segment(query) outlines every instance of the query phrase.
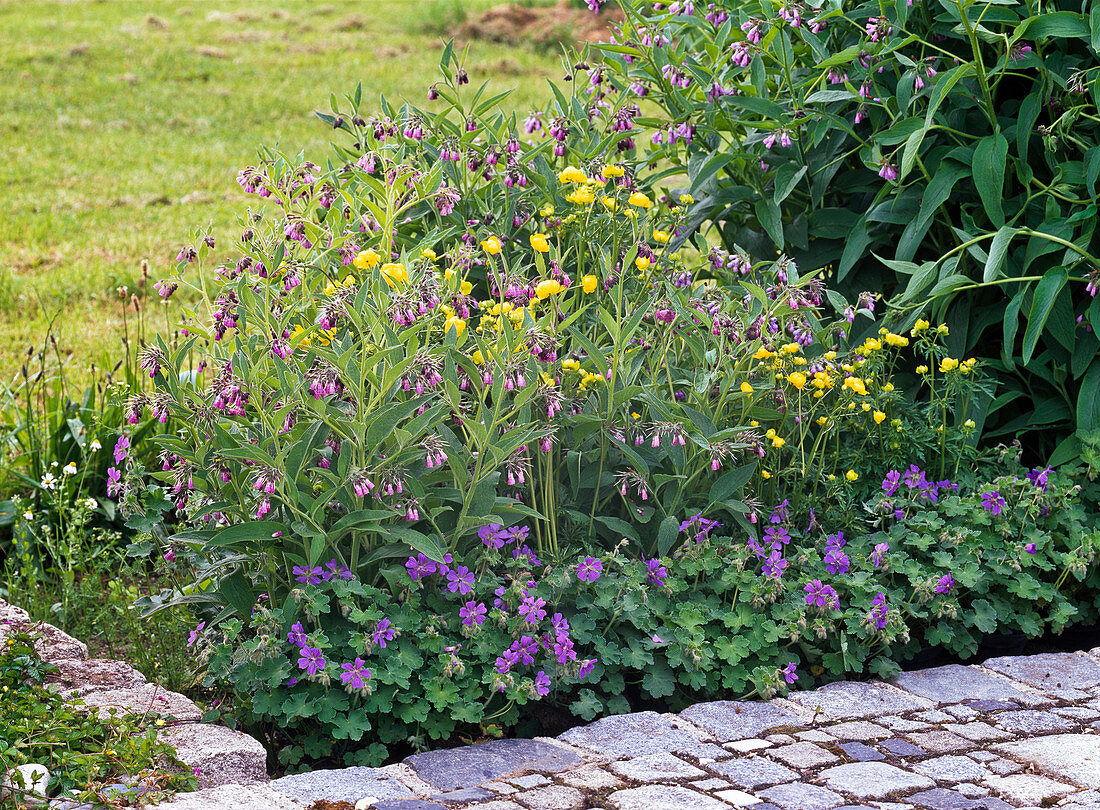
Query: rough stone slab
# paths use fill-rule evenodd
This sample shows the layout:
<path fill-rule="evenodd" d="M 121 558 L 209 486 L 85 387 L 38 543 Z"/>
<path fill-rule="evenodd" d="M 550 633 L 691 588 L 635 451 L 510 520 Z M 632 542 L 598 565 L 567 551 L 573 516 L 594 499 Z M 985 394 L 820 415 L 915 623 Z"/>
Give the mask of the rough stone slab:
<path fill-rule="evenodd" d="M 879 743 L 879 748 L 897 757 L 906 757 L 921 756 L 927 753 L 925 750 L 905 740 L 897 739 L 887 739 Z"/>
<path fill-rule="evenodd" d="M 284 793 L 308 802 L 323 800 L 334 802 L 344 801 L 354 804 L 364 797 L 370 796 L 378 800 L 417 799 L 416 795 L 391 774 L 381 769 L 366 767 L 349 767 L 351 768 L 319 770 L 282 777 L 271 782 L 271 786 Z"/>
<path fill-rule="evenodd" d="M 559 785 L 553 785 L 539 788 L 519 794 L 515 798 L 519 803 L 531 810 L 579 810 L 585 807 L 587 803 L 583 794 L 575 788 Z"/>
<path fill-rule="evenodd" d="M 1012 801 L 1033 805 L 1042 805 L 1052 800 L 1066 796 L 1077 791 L 1077 787 L 1052 780 L 1044 776 L 1029 774 L 1016 774 L 1002 777 L 994 776 L 986 780 L 985 784 Z"/>
<path fill-rule="evenodd" d="M 1023 765 L 1015 761 L 1004 759 L 996 759 L 988 764 L 988 768 L 997 775 L 1007 775 L 1019 772 L 1023 770 Z"/>
<path fill-rule="evenodd" d="M 799 779 L 798 773 L 760 756 L 735 759 L 713 764 L 710 768 L 740 787 L 751 791 L 760 787 L 789 782 Z"/>
<path fill-rule="evenodd" d="M 0 624 L 30 623 L 30 616 L 25 610 L 19 607 L 0 600 Z"/>
<path fill-rule="evenodd" d="M 774 804 L 786 810 L 831 810 L 844 804 L 846 799 L 836 793 L 820 786 L 804 783 L 795 783 L 777 786 L 759 791 L 759 795 Z"/>
<path fill-rule="evenodd" d="M 927 776 L 939 782 L 948 783 L 957 783 L 983 779 L 990 776 L 990 772 L 984 767 L 968 757 L 957 755 L 945 755 L 916 763 L 912 766 L 914 770 Z"/>
<path fill-rule="evenodd" d="M 759 739 L 737 740 L 726 744 L 725 747 L 732 751 L 743 753 L 748 753 L 765 749 L 772 747 L 774 745 L 770 741 Z"/>
<path fill-rule="evenodd" d="M 1002 755 L 1030 763 L 1043 772 L 1087 788 L 1100 789 L 1100 736 L 1092 734 L 1061 734 L 996 745 L 992 749 Z"/>
<path fill-rule="evenodd" d="M 171 801 L 157 805 L 157 809 L 172 810 L 302 810 L 306 804 L 273 788 L 270 784 L 249 786 L 230 784 L 186 794 L 179 794 Z"/>
<path fill-rule="evenodd" d="M 935 787 L 935 783 L 928 777 L 904 771 L 894 766 L 881 762 L 858 762 L 835 766 L 822 771 L 817 777 L 831 789 L 851 794 L 861 799 L 880 799 L 898 791 Z"/>
<path fill-rule="evenodd" d="M 603 718 L 587 725 L 571 729 L 557 738 L 564 742 L 614 758 L 630 757 L 688 749 L 702 742 L 696 735 L 674 724 L 669 717 L 653 712 L 641 712 Z M 687 719 L 696 722 L 685 712 Z M 539 766 L 536 770 L 547 770 Z"/>
<path fill-rule="evenodd" d="M 723 800 L 736 807 L 748 807 L 762 804 L 762 800 L 748 793 L 735 789 L 729 789 L 716 792 L 714 795 Z"/>
<path fill-rule="evenodd" d="M 885 755 L 879 751 L 861 742 L 849 742 L 838 745 L 839 749 L 849 758 L 856 761 L 880 761 L 885 759 Z"/>
<path fill-rule="evenodd" d="M 771 729 L 783 728 L 800 729 L 808 725 L 799 715 L 773 702 L 725 701 L 716 701 L 694 705 L 680 713 L 682 717 L 709 733 L 722 742 L 736 741 L 757 737 Z"/>
<path fill-rule="evenodd" d="M 418 777 L 442 792 L 475 786 L 515 773 L 530 771 L 556 773 L 584 763 L 581 758 L 567 749 L 537 740 L 515 739 L 501 739 L 460 748 L 428 752 L 410 756 L 403 761 L 416 772 Z"/>
<path fill-rule="evenodd" d="M 495 798 L 495 794 L 484 788 L 480 787 L 467 787 L 456 790 L 437 794 L 430 797 L 433 801 L 444 803 L 450 805 L 455 804 L 473 802 L 482 800 Z"/>
<path fill-rule="evenodd" d="M 942 729 L 937 729 L 926 732 L 917 732 L 906 735 L 909 740 L 929 753 L 939 754 L 970 750 L 976 747 L 975 743 L 969 740 Z"/>
<path fill-rule="evenodd" d="M 74 658 L 57 662 L 58 671 L 47 678 L 48 683 L 57 684 L 64 694 L 80 697 L 95 690 L 133 688 L 147 683 L 146 676 L 127 663 L 106 659 L 86 659 Z"/>
<path fill-rule="evenodd" d="M 839 682 L 820 687 L 812 691 L 796 693 L 788 696 L 789 700 L 811 711 L 820 710 L 820 715 L 826 719 L 849 719 L 864 718 L 932 708 L 935 704 L 926 698 L 905 693 L 887 684 L 876 682 Z"/>
<path fill-rule="evenodd" d="M 228 784 L 249 785 L 269 781 L 266 766 L 267 753 L 262 744 L 250 736 L 225 727 L 211 724 L 179 724 L 163 729 L 160 733 L 161 739 L 174 748 L 180 761 L 198 771 L 197 775 L 200 788 L 213 787 Z"/>
<path fill-rule="evenodd" d="M 800 742 L 772 749 L 769 754 L 781 760 L 791 767 L 799 769 L 808 769 L 840 761 L 838 756 L 811 742 Z"/>
<path fill-rule="evenodd" d="M 623 783 L 616 777 L 597 765 L 587 765 L 567 771 L 561 774 L 560 778 L 565 783 L 579 788 L 597 790 L 620 787 Z"/>
<path fill-rule="evenodd" d="M 1034 710 L 1018 710 L 997 713 L 994 717 L 998 725 L 1007 730 L 1019 734 L 1035 735 L 1057 731 L 1067 731 L 1076 727 L 1074 722 L 1049 712 Z"/>
<path fill-rule="evenodd" d="M 827 727 L 828 733 L 840 740 L 849 740 L 862 742 L 887 738 L 892 736 L 892 732 L 877 724 L 865 721 L 851 721 Z"/>
<path fill-rule="evenodd" d="M 525 789 L 529 789 L 549 784 L 550 780 L 545 776 L 541 774 L 529 774 L 529 775 L 518 777 L 510 780 L 515 786 Z M 490 784 L 484 786 L 496 790 Z M 510 789 L 509 792 L 515 792 Z"/>
<path fill-rule="evenodd" d="M 943 729 L 973 741 L 980 742 L 1004 739 L 1011 736 L 1007 731 L 993 727 L 982 721 L 968 723 L 961 723 L 944 724 Z"/>
<path fill-rule="evenodd" d="M 611 771 L 628 780 L 639 782 L 649 782 L 672 781 L 683 779 L 695 779 L 706 776 L 705 772 L 685 761 L 667 753 L 659 753 L 613 763 L 609 767 Z"/>
<path fill-rule="evenodd" d="M 167 690 L 155 684 L 144 683 L 134 687 L 122 689 L 105 689 L 92 691 L 83 696 L 82 700 L 88 706 L 96 709 L 100 717 L 108 717 L 113 709 L 119 715 L 132 714 L 171 717 L 181 721 L 199 721 L 203 713 L 196 704 L 181 694 Z"/>
<path fill-rule="evenodd" d="M 1079 698 L 1081 689 L 1100 685 L 1100 664 L 1086 657 L 1070 653 L 1049 653 L 1037 655 L 994 658 L 983 662 L 983 666 L 1013 678 L 1044 693 L 1061 697 Z"/>
<path fill-rule="evenodd" d="M 58 664 L 62 661 L 87 658 L 89 653 L 85 644 L 51 625 L 46 623 L 23 621 L 14 621 L 10 624 L 0 624 L 0 643 L 18 631 L 26 631 L 36 636 L 35 648 L 42 660 L 48 663 Z"/>
<path fill-rule="evenodd" d="M 437 802 L 424 800 L 415 799 L 413 800 L 384 800 L 373 802 L 369 805 L 370 810 L 448 810 L 446 806 Z M 518 806 L 508 803 L 511 808 L 518 810 Z"/>
<path fill-rule="evenodd" d="M 891 683 L 910 693 L 942 703 L 959 703 L 975 699 L 1013 700 L 1025 705 L 1036 705 L 1045 701 L 1038 696 L 1025 693 L 1008 682 L 974 667 L 951 664 L 935 668 L 900 673 Z"/>
<path fill-rule="evenodd" d="M 648 785 L 614 792 L 608 798 L 611 806 L 620 810 L 683 810 L 688 807 L 694 810 L 729 810 L 729 805 L 717 799 L 681 786 Z"/>
<path fill-rule="evenodd" d="M 937 788 L 907 796 L 906 801 L 911 802 L 918 807 L 933 810 L 1012 810 L 1011 806 L 1002 800 L 994 797 L 986 797 L 980 798 L 968 797 L 956 791 L 942 788 Z"/>

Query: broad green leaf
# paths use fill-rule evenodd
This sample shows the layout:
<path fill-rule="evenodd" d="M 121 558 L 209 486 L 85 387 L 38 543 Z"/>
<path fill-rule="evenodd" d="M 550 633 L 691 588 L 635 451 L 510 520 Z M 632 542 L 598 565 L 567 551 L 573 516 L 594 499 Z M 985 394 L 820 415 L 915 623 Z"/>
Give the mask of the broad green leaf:
<path fill-rule="evenodd" d="M 773 200 L 778 204 L 783 202 L 797 186 L 798 182 L 807 174 L 807 166 L 798 167 L 793 164 L 785 164 L 776 172 Z"/>
<path fill-rule="evenodd" d="M 1088 431 L 1100 429 L 1100 357 L 1092 362 L 1082 381 L 1076 404 L 1076 426 L 1079 431 Z"/>
<path fill-rule="evenodd" d="M 1057 297 L 1068 280 L 1068 270 L 1064 267 L 1055 267 L 1045 273 L 1036 286 L 1023 341 L 1022 359 L 1025 366 L 1029 363 Z"/>
<path fill-rule="evenodd" d="M 754 207 L 758 219 L 780 251 L 784 246 L 784 238 L 780 207 L 774 200 L 762 199 L 757 201 Z"/>
<path fill-rule="evenodd" d="M 1019 231 L 1009 226 L 1002 226 L 994 237 L 991 243 L 988 256 L 983 272 L 983 282 L 988 283 L 999 277 L 1012 239 Z"/>
<path fill-rule="evenodd" d="M 656 552 L 658 557 L 663 557 L 667 555 L 672 548 L 679 534 L 679 520 L 673 515 L 669 515 L 664 518 L 659 527 L 657 537 Z"/>
<path fill-rule="evenodd" d="M 1005 224 L 1005 217 L 1002 204 L 1005 169 L 1008 149 L 1007 139 L 999 132 L 981 139 L 975 147 L 972 170 L 974 183 L 987 214 L 993 224 L 999 228 Z"/>
<path fill-rule="evenodd" d="M 1089 23 L 1082 14 L 1069 11 L 1048 11 L 1028 18 L 1019 24 L 1013 34 L 1012 41 L 1018 41 L 1024 39 L 1036 39 L 1046 37 L 1069 38 L 1078 38 L 1091 41 L 1093 36 Z"/>
<path fill-rule="evenodd" d="M 246 523 L 238 524 L 222 529 L 206 540 L 206 545 L 212 547 L 223 547 L 248 542 L 257 542 L 270 541 L 275 532 L 285 532 L 285 526 L 279 522 L 267 520 L 256 520 Z"/>

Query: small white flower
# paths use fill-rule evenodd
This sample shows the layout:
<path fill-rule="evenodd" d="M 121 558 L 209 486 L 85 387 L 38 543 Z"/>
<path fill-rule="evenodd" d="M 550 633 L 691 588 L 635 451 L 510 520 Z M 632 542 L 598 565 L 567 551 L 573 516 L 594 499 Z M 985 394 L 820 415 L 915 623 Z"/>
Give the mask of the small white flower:
<path fill-rule="evenodd" d="M 26 510 L 23 515 L 24 519 L 28 521 L 32 520 L 34 516 L 32 512 L 30 510 Z"/>
<path fill-rule="evenodd" d="M 52 461 L 51 463 L 51 467 L 55 468 L 60 465 L 59 464 L 57 461 Z"/>
<path fill-rule="evenodd" d="M 102 446 L 98 439 L 93 439 L 89 446 L 91 451 L 96 451 L 101 450 Z"/>
<path fill-rule="evenodd" d="M 73 462 L 71 462 L 63 468 L 63 474 L 68 475 L 75 475 L 77 472 L 77 465 Z"/>
<path fill-rule="evenodd" d="M 41 484 L 45 489 L 52 490 L 56 489 L 57 479 L 52 472 L 47 471 L 41 480 Z"/>
<path fill-rule="evenodd" d="M 84 505 L 90 510 L 95 510 L 98 506 L 96 499 L 88 497 L 84 502 Z"/>

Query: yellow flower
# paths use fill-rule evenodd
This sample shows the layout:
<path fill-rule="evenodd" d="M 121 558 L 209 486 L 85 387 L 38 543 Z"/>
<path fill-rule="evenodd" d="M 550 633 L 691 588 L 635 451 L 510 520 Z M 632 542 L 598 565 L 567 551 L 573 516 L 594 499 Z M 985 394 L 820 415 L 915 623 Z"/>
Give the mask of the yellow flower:
<path fill-rule="evenodd" d="M 848 481 L 853 482 L 859 479 L 859 475 L 852 468 L 845 473 L 845 477 Z"/>
<path fill-rule="evenodd" d="M 636 219 L 638 215 L 637 211 L 633 209 L 626 209 L 623 211 L 623 215 L 631 219 Z"/>
<path fill-rule="evenodd" d="M 776 430 L 773 428 L 767 430 L 765 434 L 765 438 L 769 439 L 773 439 L 777 434 Z"/>
<path fill-rule="evenodd" d="M 570 371 L 579 372 L 580 368 L 580 364 L 578 360 L 574 359 L 567 359 L 562 361 L 561 365 L 563 370 Z"/>
<path fill-rule="evenodd" d="M 740 389 L 742 393 L 746 394 L 750 394 L 754 392 L 754 387 L 748 382 L 746 381 L 741 384 Z"/>
<path fill-rule="evenodd" d="M 386 263 L 381 266 L 380 273 L 388 285 L 392 288 L 396 285 L 396 282 L 401 281 L 408 284 L 409 278 L 406 267 L 402 264 L 398 263 Z"/>
<path fill-rule="evenodd" d="M 548 203 L 540 209 L 540 215 L 544 217 L 548 217 L 554 214 L 555 210 L 554 206 Z"/>
<path fill-rule="evenodd" d="M 589 294 L 593 293 L 596 291 L 598 283 L 598 278 L 594 275 L 585 275 L 582 279 L 582 288 L 584 293 Z"/>
<path fill-rule="evenodd" d="M 837 355 L 835 351 L 830 350 L 824 354 L 824 358 L 828 361 L 832 361 L 836 359 Z"/>
<path fill-rule="evenodd" d="M 545 253 L 549 252 L 549 244 L 546 235 L 539 233 L 535 233 L 530 236 L 530 242 L 532 249 L 540 253 Z"/>
<path fill-rule="evenodd" d="M 601 197 L 601 202 L 607 209 L 611 211 L 615 211 L 618 207 L 618 203 L 611 197 L 606 195 Z"/>
<path fill-rule="evenodd" d="M 820 416 L 816 421 L 819 426 L 826 426 L 829 422 L 828 418 L 824 416 Z"/>
<path fill-rule="evenodd" d="M 915 324 L 911 333 L 914 337 L 918 333 L 928 329 L 930 325 L 929 321 L 922 319 L 918 319 Z"/>
<path fill-rule="evenodd" d="M 855 393 L 861 396 L 866 395 L 867 391 L 863 380 L 858 377 L 853 376 L 851 377 L 847 377 L 844 381 L 843 386 L 851 390 Z"/>
<path fill-rule="evenodd" d="M 877 424 L 881 424 L 885 420 L 886 416 L 884 412 L 876 410 L 872 415 L 874 420 Z"/>
<path fill-rule="evenodd" d="M 660 230 L 654 230 L 652 236 L 654 241 L 659 243 L 664 244 L 668 242 L 670 238 L 668 233 L 664 231 Z"/>
<path fill-rule="evenodd" d="M 973 419 L 967 419 L 964 423 L 964 427 L 968 429 L 973 429 L 977 426 Z"/>
<path fill-rule="evenodd" d="M 769 359 L 775 356 L 775 354 L 762 346 L 754 353 L 753 358 L 759 361 Z"/>
<path fill-rule="evenodd" d="M 801 351 L 801 347 L 798 343 L 793 342 L 782 345 L 781 349 L 781 353 L 791 355 L 796 354 Z"/>
<path fill-rule="evenodd" d="M 473 286 L 471 282 L 463 280 L 460 284 L 460 291 L 462 295 L 468 295 L 472 292 Z"/>
<path fill-rule="evenodd" d="M 648 196 L 641 192 L 633 192 L 628 199 L 629 204 L 639 208 L 648 208 L 653 204 Z"/>
<path fill-rule="evenodd" d="M 371 270 L 379 264 L 381 257 L 374 249 L 367 249 L 357 254 L 353 261 L 353 265 L 360 270 Z"/>
<path fill-rule="evenodd" d="M 882 386 L 882 390 L 886 392 L 891 392 L 895 390 L 895 386 L 891 383 L 887 383 Z"/>
<path fill-rule="evenodd" d="M 928 373 L 929 369 L 928 365 L 922 365 L 917 366 L 915 370 L 918 374 L 922 375 Z"/>
<path fill-rule="evenodd" d="M 449 316 L 444 325 L 445 332 L 453 328 L 455 331 L 456 338 L 461 338 L 466 329 L 466 321 L 455 316 Z"/>
<path fill-rule="evenodd" d="M 621 166 L 613 164 L 607 164 L 602 169 L 601 174 L 606 178 L 610 179 L 624 177 L 625 171 Z"/>
<path fill-rule="evenodd" d="M 573 166 L 567 166 L 558 176 L 559 182 L 563 183 L 573 183 L 582 184 L 587 182 L 587 177 L 581 170 Z"/>
<path fill-rule="evenodd" d="M 888 332 L 883 339 L 890 345 L 896 347 L 905 347 L 909 345 L 909 339 L 903 336 Z"/>
<path fill-rule="evenodd" d="M 959 365 L 959 360 L 952 358 L 946 357 L 941 360 L 939 367 L 940 373 L 946 373 L 955 370 Z"/>
<path fill-rule="evenodd" d="M 694 198 L 689 194 L 684 194 L 680 195 L 679 200 L 681 204 L 687 205 L 691 204 L 695 202 Z"/>
<path fill-rule="evenodd" d="M 639 272 L 645 272 L 651 266 L 651 261 L 648 257 L 640 256 L 635 259 L 635 265 Z"/>
<path fill-rule="evenodd" d="M 762 470 L 761 472 L 761 476 L 766 480 L 770 479 L 772 477 L 771 473 L 766 470 Z"/>
<path fill-rule="evenodd" d="M 861 353 L 867 354 L 871 352 L 880 350 L 882 347 L 881 341 L 869 337 L 863 344 Z"/>
<path fill-rule="evenodd" d="M 491 255 L 498 255 L 502 249 L 502 244 L 500 240 L 497 236 L 493 235 L 486 240 L 480 243 L 483 250 Z"/>
<path fill-rule="evenodd" d="M 480 365 L 485 362 L 485 358 L 483 354 L 480 349 L 476 350 L 470 355 L 471 359 L 475 364 Z"/>
<path fill-rule="evenodd" d="M 551 279 L 546 279 L 538 283 L 535 289 L 536 295 L 539 300 L 544 300 L 563 291 L 564 287 L 557 280 Z"/>
<path fill-rule="evenodd" d="M 595 201 L 595 196 L 590 188 L 586 186 L 579 187 L 570 194 L 566 196 L 567 201 L 571 202 L 578 205 L 588 205 Z"/>
<path fill-rule="evenodd" d="M 424 248 L 421 252 L 421 257 L 429 260 L 430 261 L 435 261 L 438 259 L 438 255 L 430 248 Z"/>
<path fill-rule="evenodd" d="M 774 448 L 778 449 L 785 445 L 785 441 L 782 437 L 776 436 L 772 440 L 772 444 Z"/>
<path fill-rule="evenodd" d="M 949 336 L 949 328 L 946 324 L 942 324 L 936 328 L 936 332 L 941 335 L 945 336 Z"/>
<path fill-rule="evenodd" d="M 864 402 L 861 407 L 864 412 L 868 412 L 870 411 L 872 407 L 870 403 Z"/>
<path fill-rule="evenodd" d="M 807 381 L 806 375 L 800 372 L 795 372 L 787 376 L 787 381 L 798 390 L 802 390 Z"/>

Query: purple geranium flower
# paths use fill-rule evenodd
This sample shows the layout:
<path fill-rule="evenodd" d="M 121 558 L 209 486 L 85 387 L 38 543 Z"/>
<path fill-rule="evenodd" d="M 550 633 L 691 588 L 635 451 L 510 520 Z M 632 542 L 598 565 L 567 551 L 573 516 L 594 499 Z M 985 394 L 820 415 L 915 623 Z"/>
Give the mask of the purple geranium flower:
<path fill-rule="evenodd" d="M 580 581 L 589 582 L 593 582 L 600 577 L 603 569 L 602 562 L 595 558 L 587 557 L 577 566 L 577 577 Z"/>
<path fill-rule="evenodd" d="M 300 649 L 300 656 L 298 660 L 298 665 L 300 669 L 305 671 L 310 675 L 315 675 L 319 671 L 324 669 L 326 662 L 318 648 L 303 646 Z"/>
<path fill-rule="evenodd" d="M 187 645 L 189 647 L 196 643 L 201 632 L 205 626 L 205 622 L 200 622 L 189 634 Z"/>
<path fill-rule="evenodd" d="M 896 470 L 890 470 L 887 474 L 882 483 L 882 489 L 888 497 L 894 495 L 900 486 L 901 482 L 901 474 Z"/>
<path fill-rule="evenodd" d="M 305 630 L 300 620 L 293 625 L 287 635 L 288 641 L 293 644 L 300 647 L 305 646 L 307 640 Z"/>
<path fill-rule="evenodd" d="M 873 567 L 877 568 L 881 566 L 883 561 L 884 556 L 889 550 L 889 545 L 886 541 L 875 545 L 874 549 L 870 557 Z"/>
<path fill-rule="evenodd" d="M 535 625 L 540 621 L 546 617 L 547 613 L 545 609 L 546 602 L 544 599 L 536 597 L 527 597 L 523 601 L 518 609 L 518 614 L 523 620 L 525 624 Z"/>
<path fill-rule="evenodd" d="M 947 593 L 954 587 L 955 582 L 951 574 L 949 573 L 941 577 L 937 583 L 934 589 L 935 592 L 941 594 Z"/>
<path fill-rule="evenodd" d="M 780 672 L 784 677 L 787 684 L 792 684 L 798 680 L 799 676 L 796 672 L 796 662 L 792 661 L 786 665 L 786 667 L 781 669 Z"/>
<path fill-rule="evenodd" d="M 131 446 L 131 439 L 127 436 L 122 434 L 117 441 L 113 453 L 116 464 L 119 464 L 128 457 L 128 451 Z"/>
<path fill-rule="evenodd" d="M 504 547 L 506 540 L 511 536 L 509 530 L 504 530 L 500 523 L 491 523 L 480 528 L 477 533 L 479 537 L 486 547 L 498 550 Z"/>
<path fill-rule="evenodd" d="M 448 582 L 447 587 L 452 593 L 458 592 L 462 595 L 466 595 L 472 592 L 474 583 L 474 574 L 465 566 L 459 566 L 457 569 L 449 570 L 446 575 Z"/>
<path fill-rule="evenodd" d="M 396 635 L 396 630 L 392 627 L 391 623 L 386 617 L 379 621 L 375 630 L 372 635 L 372 640 L 382 649 L 387 648 L 387 642 L 392 641 Z"/>
<path fill-rule="evenodd" d="M 791 539 L 791 535 L 787 529 L 781 526 L 770 525 L 765 529 L 763 539 L 766 544 L 770 545 L 772 549 L 778 550 L 789 543 Z"/>
<path fill-rule="evenodd" d="M 314 566 L 294 566 L 292 570 L 296 581 L 303 584 L 312 585 L 319 584 L 322 580 L 322 568 Z"/>
<path fill-rule="evenodd" d="M 1025 550 L 1030 554 L 1034 555 L 1037 551 L 1037 546 L 1035 542 L 1030 542 L 1025 545 Z"/>
<path fill-rule="evenodd" d="M 664 585 L 664 581 L 667 577 L 667 570 L 659 558 L 656 558 L 645 561 L 647 569 L 647 581 L 652 584 L 662 588 Z"/>
<path fill-rule="evenodd" d="M 872 608 L 868 617 L 868 623 L 881 631 L 887 625 L 889 609 L 886 604 L 886 598 L 883 592 L 879 591 L 872 602 Z"/>
<path fill-rule="evenodd" d="M 411 579 L 415 582 L 437 572 L 437 564 L 422 553 L 419 553 L 415 556 L 410 556 L 405 565 Z"/>
<path fill-rule="evenodd" d="M 341 579 L 348 580 L 354 578 L 354 576 L 346 565 L 340 564 L 335 558 L 324 565 L 325 570 L 322 575 L 325 581 L 329 581 L 337 577 Z"/>
<path fill-rule="evenodd" d="M 538 695 L 543 696 L 549 694 L 550 688 L 550 680 L 548 675 L 541 669 L 536 675 L 534 683 Z"/>
<path fill-rule="evenodd" d="M 353 689 L 361 689 L 366 687 L 366 680 L 371 679 L 371 673 L 370 669 L 365 667 L 365 661 L 356 657 L 353 663 L 342 664 L 341 682 Z"/>
<path fill-rule="evenodd" d="M 829 548 L 824 559 L 826 570 L 833 575 L 848 573 L 850 565 L 848 556 L 838 548 Z"/>
<path fill-rule="evenodd" d="M 459 612 L 463 624 L 467 626 L 482 625 L 485 620 L 487 612 L 487 608 L 485 604 L 471 600 L 465 603 Z"/>
<path fill-rule="evenodd" d="M 1005 499 L 996 491 L 983 492 L 981 497 L 983 508 L 993 516 L 997 516 L 1001 514 L 1006 503 Z"/>
<path fill-rule="evenodd" d="M 1046 492 L 1049 474 L 1052 470 L 1051 466 L 1043 469 L 1035 468 L 1027 474 L 1027 479 L 1036 487 Z"/>
<path fill-rule="evenodd" d="M 838 531 L 836 534 L 827 536 L 826 543 L 826 547 L 832 549 L 840 549 L 844 547 L 846 543 L 843 531 Z"/>
<path fill-rule="evenodd" d="M 819 580 L 812 580 L 803 588 L 807 595 L 805 599 L 807 605 L 816 606 L 820 608 L 830 607 L 834 609 L 838 607 L 838 600 L 836 591 L 832 586 L 824 584 Z"/>

